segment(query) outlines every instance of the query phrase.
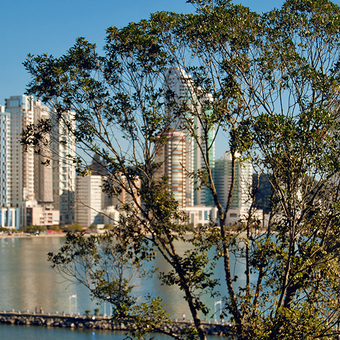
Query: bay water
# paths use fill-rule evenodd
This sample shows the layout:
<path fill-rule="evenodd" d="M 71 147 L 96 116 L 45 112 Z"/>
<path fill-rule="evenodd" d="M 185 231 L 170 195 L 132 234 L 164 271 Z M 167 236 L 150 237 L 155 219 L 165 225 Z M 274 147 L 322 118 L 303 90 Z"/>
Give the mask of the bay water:
<path fill-rule="evenodd" d="M 44 312 L 73 313 L 83 313 L 88 309 L 93 312 L 95 308 L 100 308 L 100 314 L 110 314 L 110 304 L 97 304 L 97 301 L 92 301 L 89 295 L 89 291 L 84 286 L 66 281 L 59 276 L 54 270 L 50 268 L 50 264 L 47 260 L 47 252 L 57 252 L 64 242 L 64 237 L 55 237 L 34 236 L 17 238 L 11 237 L 0 237 L 0 310 L 31 311 L 42 308 Z M 14 339 L 59 339 L 63 337 L 69 339 L 105 339 L 109 336 L 116 340 L 120 340 L 120 336 L 124 337 L 124 334 L 119 332 L 112 337 L 112 332 L 98 331 L 59 329 L 47 329 L 35 327 L 0 325 L 0 339 L 11 339 L 11 333 Z M 161 286 L 156 275 L 135 290 L 136 298 L 148 294 L 152 296 L 161 296 L 166 310 L 172 319 L 180 319 L 184 312 L 189 320 L 190 314 L 181 292 L 175 287 Z M 216 311 L 216 315 L 211 315 L 209 320 L 218 319 L 218 310 L 221 306 L 217 298 L 213 300 L 208 296 L 203 298 L 212 311 Z M 154 262 L 155 266 L 166 271 L 167 265 L 159 255 Z M 217 277 L 223 277 L 222 264 L 216 271 Z M 185 250 L 186 244 L 179 244 L 180 252 Z M 242 267 L 235 266 L 235 270 L 243 271 Z M 241 276 L 242 272 L 234 274 Z M 222 285 L 221 292 L 225 289 Z M 22 332 L 24 337 L 19 337 Z M 67 336 L 62 335 L 64 331 Z"/>

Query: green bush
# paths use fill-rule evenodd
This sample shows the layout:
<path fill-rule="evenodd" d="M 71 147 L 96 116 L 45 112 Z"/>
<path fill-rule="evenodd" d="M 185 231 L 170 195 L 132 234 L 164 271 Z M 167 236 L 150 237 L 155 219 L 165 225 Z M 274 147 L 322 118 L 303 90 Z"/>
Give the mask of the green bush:
<path fill-rule="evenodd" d="M 81 232 L 82 230 L 82 226 L 76 223 L 72 225 L 66 227 L 65 230 L 69 232 Z"/>
<path fill-rule="evenodd" d="M 26 232 L 31 233 L 40 232 L 44 232 L 46 231 L 45 227 L 37 225 L 32 225 L 34 226 L 27 226 L 26 228 Z"/>
<path fill-rule="evenodd" d="M 51 226 L 47 229 L 51 230 L 56 231 L 61 231 L 61 230 L 59 226 Z"/>

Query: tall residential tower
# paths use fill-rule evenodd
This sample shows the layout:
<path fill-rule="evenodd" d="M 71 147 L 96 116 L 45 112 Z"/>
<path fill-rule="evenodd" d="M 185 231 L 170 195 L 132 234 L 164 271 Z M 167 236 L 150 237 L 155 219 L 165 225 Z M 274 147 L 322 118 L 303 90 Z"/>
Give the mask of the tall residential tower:
<path fill-rule="evenodd" d="M 74 195 L 76 184 L 76 172 L 75 165 L 73 161 L 76 154 L 76 149 L 75 138 L 71 130 L 74 130 L 75 126 L 74 118 L 72 112 L 64 113 L 64 114 L 61 120 L 55 120 L 55 117 L 52 113 L 52 125 L 51 140 L 53 164 L 53 196 L 55 209 L 60 210 L 60 224 L 72 224 L 74 221 Z"/>
<path fill-rule="evenodd" d="M 236 159 L 235 164 L 234 188 L 231 205 L 230 209 L 238 209 L 243 212 L 247 212 L 251 204 L 251 193 L 253 178 L 253 171 L 252 164 L 248 162 L 241 162 Z M 226 152 L 225 157 L 215 161 L 215 184 L 218 196 L 223 207 L 225 207 L 227 203 L 232 181 L 232 158 L 230 152 Z M 238 153 L 236 156 L 239 157 Z"/>
<path fill-rule="evenodd" d="M 173 92 L 173 101 L 169 113 L 170 123 L 172 130 L 185 132 L 186 138 L 186 143 L 185 147 L 186 157 L 185 167 L 186 173 L 190 175 L 186 177 L 186 206 L 201 205 L 213 205 L 212 195 L 206 186 L 201 186 L 200 181 L 194 181 L 190 174 L 195 173 L 204 168 L 205 163 L 201 152 L 206 153 L 206 144 L 209 149 L 208 152 L 210 163 L 210 167 L 214 168 L 215 147 L 214 142 L 214 129 L 209 130 L 205 139 L 204 130 L 200 121 L 200 117 L 204 112 L 204 115 L 209 116 L 210 112 L 205 110 L 204 103 L 212 100 L 211 95 L 200 95 L 201 90 L 194 87 L 191 77 L 186 74 L 181 68 L 170 68 L 166 71 L 165 78 L 165 86 Z M 176 110 L 184 107 L 185 105 L 188 109 L 187 118 L 185 122 L 176 114 Z M 189 132 L 186 126 L 190 121 L 192 130 L 193 131 Z M 197 140 L 193 137 L 193 133 L 195 133 Z"/>
<path fill-rule="evenodd" d="M 11 170 L 12 166 L 11 153 L 11 127 L 10 114 L 5 111 L 5 107 L 0 105 L 0 207 L 6 207 L 10 206 L 12 199 L 12 193 L 11 186 L 12 188 L 11 179 Z"/>
<path fill-rule="evenodd" d="M 186 136 L 184 132 L 172 130 L 159 137 L 166 137 L 166 144 L 161 143 L 157 146 L 155 154 L 155 163 L 159 165 L 156 172 L 156 178 L 167 176 L 169 188 L 172 194 L 179 204 L 179 208 L 186 208 L 187 204 L 186 198 L 187 194 L 186 186 L 187 182 L 186 165 Z"/>

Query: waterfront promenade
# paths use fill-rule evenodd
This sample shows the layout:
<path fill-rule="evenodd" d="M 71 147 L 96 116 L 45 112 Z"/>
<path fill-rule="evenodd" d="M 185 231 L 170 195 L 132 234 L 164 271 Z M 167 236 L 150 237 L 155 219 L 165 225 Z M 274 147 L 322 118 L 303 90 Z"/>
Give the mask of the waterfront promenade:
<path fill-rule="evenodd" d="M 77 315 L 61 313 L 29 312 L 31 311 L 0 311 L 0 323 L 16 325 L 28 326 L 30 325 L 44 327 L 57 327 L 78 328 L 97 329 L 121 331 L 126 331 L 130 328 L 134 328 L 134 324 L 133 321 L 127 319 L 125 320 L 115 321 L 111 319 L 111 317 L 103 315 Z M 162 329 L 164 333 L 174 332 L 177 334 L 185 334 L 187 329 L 191 328 L 192 322 L 191 320 L 179 320 L 175 319 L 163 324 Z M 219 322 L 203 321 L 203 326 L 207 335 L 228 335 L 230 331 L 230 326 L 227 324 Z"/>

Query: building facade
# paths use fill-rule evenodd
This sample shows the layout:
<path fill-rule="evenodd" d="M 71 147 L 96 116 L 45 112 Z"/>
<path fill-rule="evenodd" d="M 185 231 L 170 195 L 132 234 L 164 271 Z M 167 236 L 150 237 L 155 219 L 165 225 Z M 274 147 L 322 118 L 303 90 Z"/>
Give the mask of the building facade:
<path fill-rule="evenodd" d="M 79 224 L 84 227 L 88 227 L 91 225 L 95 225 L 102 224 L 102 213 L 104 197 L 104 193 L 102 191 L 103 178 L 99 175 L 91 175 L 87 176 L 76 176 L 76 188 L 75 211 L 75 221 Z"/>
<path fill-rule="evenodd" d="M 19 229 L 20 225 L 20 213 L 19 208 L 13 207 L 0 207 L 0 226 L 4 228 L 17 229 Z"/>
<path fill-rule="evenodd" d="M 35 198 L 38 204 L 44 206 L 50 206 L 53 202 L 53 187 L 52 164 L 52 156 L 50 144 L 50 136 L 48 135 L 43 137 L 46 138 L 45 143 L 39 146 L 39 150 L 35 150 L 39 153 L 34 154 L 34 186 Z M 41 102 L 37 101 L 33 101 L 34 119 L 34 124 L 38 124 L 39 120 L 46 120 L 50 118 L 50 109 L 46 106 L 41 105 Z"/>
<path fill-rule="evenodd" d="M 5 107 L 0 105 L 0 207 L 9 207 L 12 201 L 12 193 L 11 186 L 12 188 L 11 178 L 12 180 L 11 173 L 12 164 L 11 159 L 11 127 L 10 114 L 5 111 Z"/>
<path fill-rule="evenodd" d="M 186 199 L 187 194 L 186 187 L 187 182 L 186 163 L 186 136 L 184 132 L 172 130 L 159 137 L 162 138 L 166 138 L 166 143 L 159 143 L 156 148 L 155 155 L 155 162 L 157 165 L 157 169 L 155 174 L 155 178 L 159 179 L 166 175 L 168 181 L 169 189 L 178 203 L 180 208 L 186 208 L 187 204 Z"/>
<path fill-rule="evenodd" d="M 186 136 L 186 170 L 187 174 L 196 174 L 205 167 L 205 163 L 202 154 L 208 151 L 210 167 L 214 168 L 215 149 L 214 138 L 214 127 L 209 131 L 206 139 L 200 120 L 202 113 L 207 116 L 212 113 L 204 108 L 206 103 L 212 100 L 211 95 L 200 96 L 200 92 L 202 92 L 199 88 L 195 88 L 190 76 L 186 74 L 181 68 L 170 68 L 166 71 L 165 78 L 165 85 L 173 94 L 169 110 L 170 127 L 175 130 L 184 132 Z M 199 180 L 194 180 L 194 177 L 189 175 L 186 179 L 186 206 L 203 205 L 213 205 L 213 200 L 209 189 L 205 186 L 201 184 Z M 176 111 L 182 109 L 187 106 L 188 112 L 185 122 L 180 118 L 181 114 L 177 116 Z M 192 126 L 188 127 L 189 121 Z M 194 133 L 196 137 L 192 137 Z"/>
<path fill-rule="evenodd" d="M 74 223 L 74 196 L 76 185 L 76 172 L 75 165 L 73 161 L 76 154 L 76 149 L 75 138 L 71 130 L 75 130 L 75 124 L 73 114 L 69 112 L 63 115 L 62 119 L 57 120 L 53 113 L 51 119 L 52 123 L 51 142 L 51 147 L 53 171 L 53 198 L 55 210 L 56 209 L 60 211 L 60 222 L 62 225 Z"/>
<path fill-rule="evenodd" d="M 233 191 L 232 200 L 230 208 L 235 210 L 239 209 L 240 210 L 239 214 L 248 211 L 251 205 L 251 193 L 253 182 L 253 171 L 252 164 L 248 162 L 241 162 L 236 159 L 235 164 L 234 188 Z M 226 152 L 225 157 L 215 161 L 214 178 L 216 190 L 221 203 L 223 207 L 226 207 L 232 182 L 232 157 L 230 152 Z M 230 216 L 233 217 L 240 217 L 238 216 Z M 237 154 L 236 157 L 241 156 Z M 234 214 L 238 214 L 236 211 Z"/>
<path fill-rule="evenodd" d="M 50 135 L 45 135 L 44 143 L 34 148 L 30 146 L 22 146 L 21 141 L 21 134 L 30 124 L 36 124 L 41 120 L 51 118 L 51 110 L 29 96 L 22 95 L 18 96 L 12 96 L 6 100 L 6 114 L 4 111 L 1 118 L 9 116 L 8 133 L 10 142 L 7 147 L 7 158 L 10 159 L 7 166 L 8 200 L 7 205 L 20 208 L 20 226 L 25 227 L 28 222 L 27 209 L 33 207 L 51 211 L 56 209 L 61 211 L 61 223 L 73 223 L 73 200 L 75 184 L 75 168 L 72 159 L 75 155 L 75 144 L 69 133 L 65 133 L 65 126 L 57 122 Z M 55 225 L 55 215 L 53 211 L 53 224 Z M 4 118 L 0 124 L 4 124 Z M 66 205 L 62 200 L 65 199 Z"/>
<path fill-rule="evenodd" d="M 11 169 L 12 176 L 11 187 L 12 196 L 11 203 L 14 206 L 23 206 L 24 202 L 35 198 L 34 189 L 34 151 L 32 147 L 27 147 L 26 152 L 20 141 L 22 131 L 30 124 L 34 124 L 34 111 L 32 98 L 27 96 L 22 95 L 20 96 L 12 96 L 8 99 L 6 99 L 6 111 L 10 113 L 11 127 L 11 160 L 12 164 Z"/>

